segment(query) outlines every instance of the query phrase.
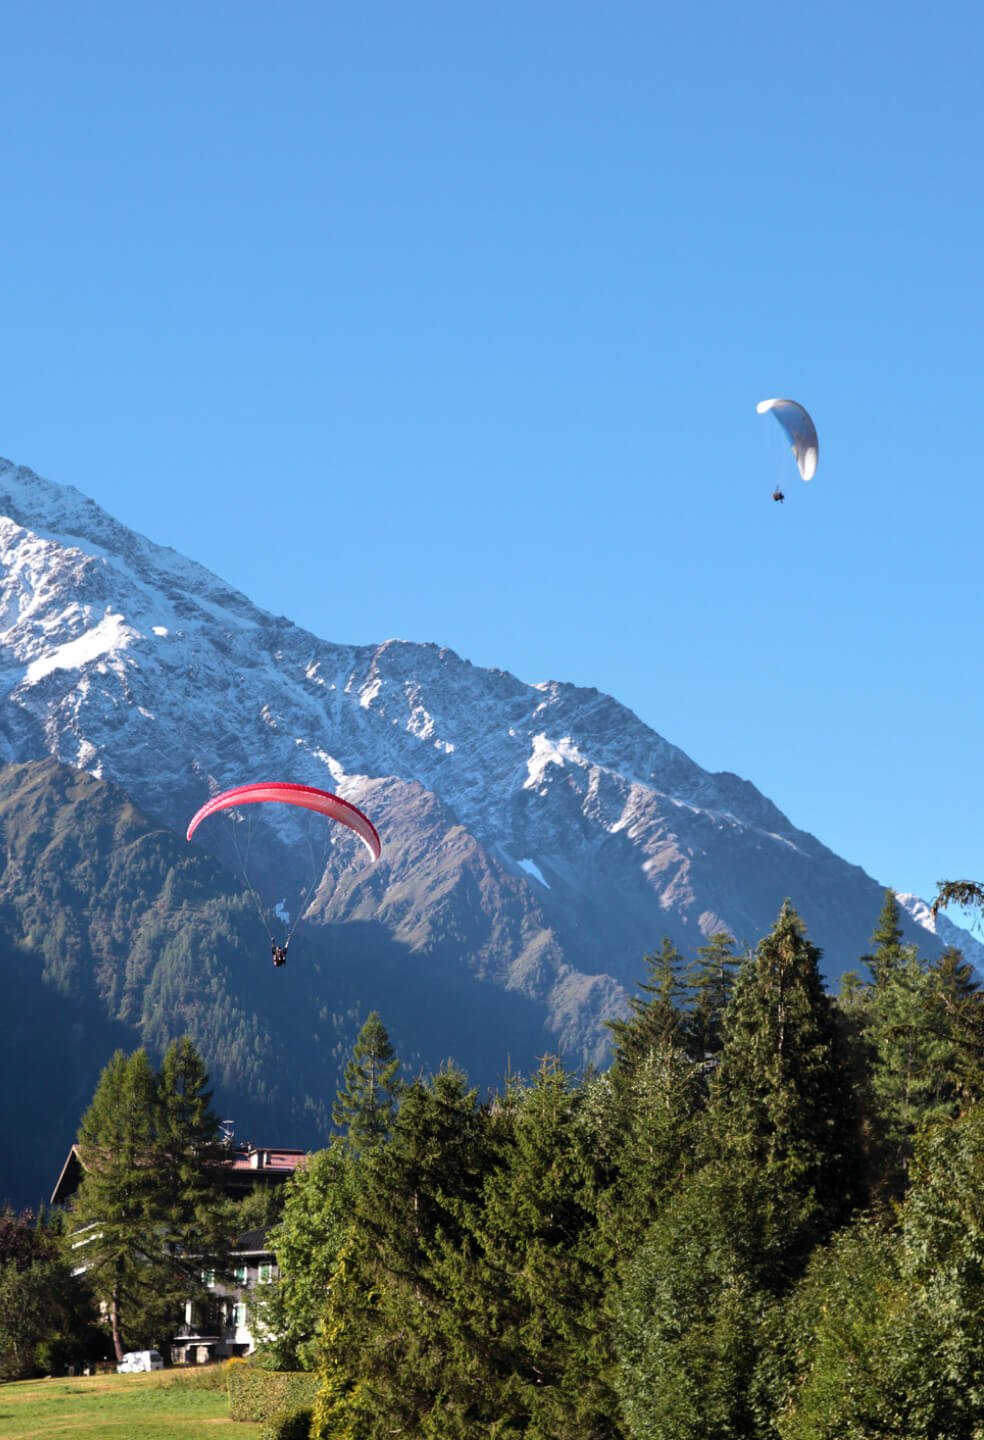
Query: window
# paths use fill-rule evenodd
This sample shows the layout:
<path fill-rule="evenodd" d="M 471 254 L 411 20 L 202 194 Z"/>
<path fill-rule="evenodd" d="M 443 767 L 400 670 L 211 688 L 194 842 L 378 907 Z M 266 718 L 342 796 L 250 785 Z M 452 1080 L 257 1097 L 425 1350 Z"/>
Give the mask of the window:
<path fill-rule="evenodd" d="M 248 1267 L 245 1264 L 241 1265 L 237 1265 L 235 1269 L 235 1280 L 237 1284 L 244 1285 L 248 1282 Z"/>
<path fill-rule="evenodd" d="M 272 1263 L 266 1262 L 258 1264 L 258 1279 L 260 1283 L 269 1283 L 273 1277 L 272 1275 L 273 1267 Z"/>
<path fill-rule="evenodd" d="M 246 1307 L 245 1303 L 239 1302 L 234 1305 L 233 1310 L 233 1323 L 238 1328 L 245 1328 L 247 1322 Z"/>
<path fill-rule="evenodd" d="M 202 1284 L 210 1288 L 214 1287 L 215 1281 L 215 1270 L 207 1270 L 202 1272 Z"/>

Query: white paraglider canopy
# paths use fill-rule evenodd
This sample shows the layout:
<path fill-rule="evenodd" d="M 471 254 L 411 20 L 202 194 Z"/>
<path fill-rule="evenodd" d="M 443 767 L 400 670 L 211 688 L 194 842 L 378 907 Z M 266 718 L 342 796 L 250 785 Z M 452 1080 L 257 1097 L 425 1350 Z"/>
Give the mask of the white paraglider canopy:
<path fill-rule="evenodd" d="M 771 411 L 789 438 L 800 475 L 804 481 L 812 480 L 817 468 L 819 447 L 817 432 L 812 419 L 804 407 L 789 398 L 773 398 L 759 402 L 756 408 L 759 415 Z"/>

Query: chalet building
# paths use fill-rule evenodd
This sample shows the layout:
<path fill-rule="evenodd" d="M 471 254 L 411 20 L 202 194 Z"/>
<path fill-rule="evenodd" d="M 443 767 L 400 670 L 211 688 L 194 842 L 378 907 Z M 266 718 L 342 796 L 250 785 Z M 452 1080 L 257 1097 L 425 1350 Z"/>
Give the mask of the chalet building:
<path fill-rule="evenodd" d="M 187 1301 L 183 1320 L 171 1342 L 171 1359 L 174 1364 L 205 1363 L 212 1360 L 253 1353 L 257 1338 L 250 1329 L 249 1300 L 256 1288 L 279 1278 L 274 1253 L 266 1247 L 267 1231 L 259 1229 L 240 1234 L 229 1256 L 232 1279 L 224 1283 L 214 1276 L 204 1278 L 214 1298 L 204 1308 Z M 249 1142 L 235 1143 L 229 1130 L 225 1137 L 229 1157 L 222 1161 L 225 1194 L 238 1200 L 257 1188 L 282 1184 L 306 1163 L 306 1151 L 258 1146 Z M 78 1146 L 73 1144 L 51 1196 L 51 1205 L 65 1205 L 78 1189 L 84 1174 Z M 76 1246 L 84 1253 L 85 1239 L 81 1232 Z"/>
<path fill-rule="evenodd" d="M 228 1158 L 222 1161 L 225 1193 L 234 1199 L 239 1199 L 259 1186 L 267 1186 L 281 1184 L 292 1176 L 296 1169 L 304 1165 L 307 1153 L 303 1150 L 281 1149 L 256 1146 L 251 1142 L 234 1143 L 230 1137 L 228 1144 Z M 84 1172 L 77 1145 L 73 1143 L 51 1196 L 50 1204 L 63 1206 L 70 1200 L 80 1185 Z"/>
<path fill-rule="evenodd" d="M 186 1302 L 184 1321 L 173 1338 L 171 1346 L 171 1359 L 174 1364 L 206 1363 L 212 1360 L 251 1354 L 255 1347 L 257 1338 L 250 1329 L 249 1301 L 256 1288 L 274 1280 L 280 1276 L 274 1254 L 266 1246 L 266 1229 L 256 1229 L 239 1236 L 229 1258 L 233 1281 L 224 1285 L 212 1274 L 204 1277 L 214 1296 L 205 1308 Z"/>

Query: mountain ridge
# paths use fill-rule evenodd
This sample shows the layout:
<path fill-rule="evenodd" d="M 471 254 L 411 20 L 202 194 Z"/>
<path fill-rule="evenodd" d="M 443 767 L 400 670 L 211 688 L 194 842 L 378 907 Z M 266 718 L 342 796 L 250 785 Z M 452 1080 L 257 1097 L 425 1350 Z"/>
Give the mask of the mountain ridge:
<path fill-rule="evenodd" d="M 374 869 L 358 862 L 344 839 L 332 848 L 308 913 L 310 927 L 378 924 L 412 956 L 441 956 L 448 974 L 462 966 L 477 986 L 520 994 L 543 1009 L 543 1042 L 579 1064 L 604 1059 L 607 1017 L 622 1011 L 642 958 L 665 935 L 689 952 L 721 928 L 750 945 L 768 930 L 785 897 L 797 903 L 834 976 L 864 953 L 884 887 L 796 826 L 748 781 L 730 772 L 707 772 L 610 695 L 555 680 L 526 683 L 504 670 L 479 668 L 446 647 L 393 639 L 372 646 L 329 642 L 261 609 L 202 566 L 131 531 L 77 491 L 0 460 L 0 752 L 9 763 L 52 757 L 120 785 L 141 809 L 178 835 L 208 794 L 248 779 L 278 776 L 335 790 L 370 813 L 384 838 L 384 857 Z M 257 851 L 263 900 L 271 906 L 299 879 L 296 817 L 286 812 L 270 817 Z M 196 835 L 233 875 L 238 869 L 229 828 L 214 824 Z M 907 934 L 933 953 L 942 942 L 909 918 Z"/>

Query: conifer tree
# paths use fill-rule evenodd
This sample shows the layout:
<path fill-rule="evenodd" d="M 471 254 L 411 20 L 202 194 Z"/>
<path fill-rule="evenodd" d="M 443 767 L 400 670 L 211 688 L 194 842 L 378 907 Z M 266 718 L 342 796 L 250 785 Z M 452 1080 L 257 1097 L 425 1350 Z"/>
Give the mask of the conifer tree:
<path fill-rule="evenodd" d="M 637 1065 L 652 1051 L 658 1048 L 665 1042 L 678 1040 L 682 1030 L 682 1018 L 679 1004 L 683 990 L 682 975 L 683 959 L 670 940 L 664 937 L 659 952 L 643 957 L 648 979 L 636 983 L 642 994 L 629 996 L 630 1018 L 605 1022 L 612 1033 L 613 1058 L 612 1073 L 616 1082 L 629 1078 Z"/>
<path fill-rule="evenodd" d="M 210 1108 L 206 1072 L 192 1043 L 187 1038 L 171 1045 L 158 1078 L 142 1048 L 129 1057 L 117 1051 L 104 1070 L 79 1132 L 79 1153 L 85 1175 L 72 1205 L 70 1253 L 76 1263 L 83 1264 L 97 1296 L 104 1302 L 117 1358 L 130 1344 L 159 1342 L 163 1331 L 174 1323 L 177 1304 L 206 1294 L 206 1276 L 220 1268 L 225 1248 L 224 1227 L 227 1217 L 217 1167 L 217 1121 Z"/>
<path fill-rule="evenodd" d="M 159 1232 L 166 1263 L 159 1268 L 158 1293 L 177 1307 L 189 1298 L 203 1299 L 208 1277 L 221 1274 L 226 1266 L 234 1211 L 225 1198 L 221 1163 L 225 1155 L 220 1142 L 220 1121 L 211 1106 L 212 1094 L 204 1062 L 189 1036 L 173 1041 L 164 1056 L 158 1080 L 158 1131 L 155 1149 L 159 1186 L 154 1202 L 159 1218 Z"/>
<path fill-rule="evenodd" d="M 149 1339 L 155 1322 L 164 1320 L 161 1311 L 147 1302 L 157 1292 L 152 1278 L 160 1252 L 156 1228 L 160 1219 L 155 1161 L 159 1110 L 155 1077 L 144 1049 L 129 1056 L 118 1050 L 103 1070 L 90 1106 L 82 1120 L 78 1138 L 80 1158 L 85 1174 L 72 1208 L 72 1235 L 68 1238 L 98 1297 L 105 1302 L 115 1355 L 121 1361 L 128 1340 Z"/>
<path fill-rule="evenodd" d="M 901 923 L 901 912 L 894 891 L 889 887 L 885 891 L 883 906 L 871 938 L 872 952 L 863 956 L 862 961 L 870 969 L 875 986 L 882 986 L 914 951 L 903 944 L 903 929 Z"/>
<path fill-rule="evenodd" d="M 586 1090 L 585 1108 L 590 1118 L 595 1180 L 599 1247 L 612 1274 L 618 1273 L 633 1256 L 670 1192 L 681 1183 L 694 1167 L 701 1115 L 706 1101 L 705 1076 L 680 1045 L 664 1042 L 635 1067 L 630 1081 L 616 1087 L 604 1076 Z"/>
<path fill-rule="evenodd" d="M 939 1027 L 947 1037 L 949 1052 L 947 1058 L 946 1093 L 961 1110 L 984 1099 L 984 991 L 975 976 L 973 968 L 956 947 L 947 947 L 930 968 Z"/>
<path fill-rule="evenodd" d="M 496 1422 L 506 1433 L 549 1440 L 595 1440 L 614 1433 L 612 1416 L 617 1404 L 610 1388 L 611 1358 L 601 1310 L 607 1274 L 595 1238 L 597 1220 L 590 1130 L 583 1121 L 584 1093 L 555 1058 L 545 1057 L 530 1086 L 514 1087 L 497 1117 L 497 1161 L 487 1174 L 480 1199 L 462 1212 L 464 1237 L 454 1246 L 443 1246 L 449 1300 L 446 1322 L 463 1373 L 473 1375 L 473 1404 L 484 1417 L 485 1435 Z"/>
<path fill-rule="evenodd" d="M 708 1436 L 756 1436 L 760 1431 L 771 1322 L 777 1301 L 798 1278 L 813 1246 L 826 1240 L 861 1195 L 856 1119 L 848 1095 L 849 1071 L 838 1026 L 819 977 L 819 952 L 807 939 L 799 916 L 786 904 L 774 928 L 744 964 L 725 1016 L 723 1049 L 713 1077 L 700 1147 L 703 1163 L 670 1198 L 626 1276 L 616 1308 L 621 1364 L 618 1383 L 631 1435 L 652 1440 L 702 1440 Z"/>
<path fill-rule="evenodd" d="M 725 1038 L 720 1064 L 713 1078 L 704 1141 L 706 1157 L 717 1163 L 739 1162 L 759 1170 L 766 1183 L 767 1205 L 760 1217 L 763 1239 L 771 1231 L 777 1269 L 771 1281 L 781 1287 L 816 1241 L 831 1231 L 861 1198 L 862 1175 L 857 1116 L 849 1088 L 850 1066 L 842 1035 L 819 972 L 820 951 L 808 940 L 800 917 L 787 902 L 773 929 L 743 968 L 725 1022 Z"/>
<path fill-rule="evenodd" d="M 318 1415 L 323 1435 L 380 1435 L 390 1433 L 456 1437 L 475 1395 L 467 1373 L 459 1367 L 447 1341 L 447 1281 L 433 1259 L 439 1236 L 455 1247 L 462 1236 L 461 1211 L 478 1194 L 485 1166 L 484 1130 L 476 1095 L 461 1072 L 449 1066 L 428 1082 L 417 1081 L 406 1088 L 388 1141 L 364 1152 L 353 1228 L 343 1248 L 344 1272 L 334 1281 L 322 1333 L 332 1341 L 321 1349 Z"/>
<path fill-rule="evenodd" d="M 724 1016 L 733 991 L 740 962 L 735 953 L 735 940 L 723 930 L 713 935 L 705 946 L 698 948 L 697 958 L 687 975 L 689 998 L 686 1031 L 688 1049 L 697 1061 L 704 1062 L 718 1056 L 723 1042 Z"/>
<path fill-rule="evenodd" d="M 903 1436 L 908 1440 L 974 1440 L 984 1432 L 984 1353 L 981 1346 L 981 1317 L 984 1311 L 984 1107 L 975 1104 L 961 1119 L 931 1126 L 917 1137 L 911 1184 L 893 1227 L 861 1221 L 838 1236 L 827 1251 L 818 1253 L 789 1308 L 786 1339 L 793 1360 L 775 1426 L 782 1440 L 840 1440 L 846 1436 Z"/>
<path fill-rule="evenodd" d="M 402 1089 L 399 1074 L 400 1064 L 378 1012 L 372 1011 L 363 1025 L 344 1073 L 344 1085 L 338 1092 L 332 1113 L 333 1122 L 342 1132 L 346 1146 L 357 1155 L 365 1153 L 389 1135 Z"/>

